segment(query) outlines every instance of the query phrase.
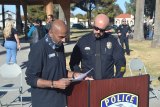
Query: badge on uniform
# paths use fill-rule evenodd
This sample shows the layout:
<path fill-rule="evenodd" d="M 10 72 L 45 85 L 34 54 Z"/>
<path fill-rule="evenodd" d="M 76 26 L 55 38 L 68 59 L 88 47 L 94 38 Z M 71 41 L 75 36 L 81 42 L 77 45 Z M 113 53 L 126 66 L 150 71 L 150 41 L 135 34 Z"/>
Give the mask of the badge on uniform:
<path fill-rule="evenodd" d="M 109 49 L 113 48 L 112 47 L 112 43 L 111 42 L 107 42 L 106 47 Z"/>
<path fill-rule="evenodd" d="M 49 54 L 48 57 L 50 58 L 55 57 L 55 53 L 51 53 L 53 54 Z"/>

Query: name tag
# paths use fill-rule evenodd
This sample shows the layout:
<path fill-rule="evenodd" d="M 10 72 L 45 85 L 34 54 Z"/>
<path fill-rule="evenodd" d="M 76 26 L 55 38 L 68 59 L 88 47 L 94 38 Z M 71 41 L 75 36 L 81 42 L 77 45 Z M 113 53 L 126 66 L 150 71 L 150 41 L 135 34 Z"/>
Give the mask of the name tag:
<path fill-rule="evenodd" d="M 85 50 L 90 50 L 90 47 L 85 47 L 84 51 Z"/>
<path fill-rule="evenodd" d="M 55 53 L 51 53 L 53 54 L 49 54 L 48 57 L 50 58 L 55 57 Z"/>

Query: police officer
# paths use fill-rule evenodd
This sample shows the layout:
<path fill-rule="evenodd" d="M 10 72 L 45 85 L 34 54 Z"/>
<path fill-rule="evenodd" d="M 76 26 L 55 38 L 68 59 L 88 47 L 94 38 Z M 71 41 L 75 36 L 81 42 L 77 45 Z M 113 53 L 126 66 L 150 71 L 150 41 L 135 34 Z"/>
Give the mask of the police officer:
<path fill-rule="evenodd" d="M 123 77 L 124 74 L 126 69 L 126 62 L 124 54 L 123 49 L 119 43 L 116 38 L 108 33 L 105 33 L 105 29 L 108 25 L 109 23 L 109 19 L 106 15 L 102 14 L 98 14 L 95 19 L 93 28 L 93 32 L 90 33 L 81 37 L 73 49 L 73 51 L 71 55 L 70 64 L 71 71 L 72 70 L 76 70 L 76 72 L 78 67 L 83 73 L 84 73 L 93 68 L 93 71 L 90 72 L 88 76 L 94 77 L 92 78 L 94 79 L 105 79 L 117 77 L 117 78 L 122 77 Z M 114 72 L 114 64 L 116 67 L 116 71 L 114 75 Z M 79 66 L 79 65 L 81 61 L 81 69 Z"/>
<path fill-rule="evenodd" d="M 123 48 L 124 48 L 123 44 L 125 44 L 126 50 L 127 55 L 130 55 L 129 43 L 128 38 L 129 37 L 129 33 L 131 30 L 128 24 L 126 24 L 126 19 L 122 19 L 122 23 L 118 28 L 118 36 L 120 40 L 120 42 Z"/>

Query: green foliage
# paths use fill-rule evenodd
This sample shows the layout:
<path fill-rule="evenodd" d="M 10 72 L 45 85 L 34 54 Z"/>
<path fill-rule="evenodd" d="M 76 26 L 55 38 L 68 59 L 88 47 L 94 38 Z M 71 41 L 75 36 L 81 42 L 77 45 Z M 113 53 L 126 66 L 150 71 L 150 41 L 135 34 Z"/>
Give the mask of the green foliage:
<path fill-rule="evenodd" d="M 74 16 L 80 19 L 86 19 L 86 16 L 81 14 L 77 14 L 77 15 Z"/>
<path fill-rule="evenodd" d="M 76 7 L 77 7 L 87 12 L 88 14 L 88 19 L 91 20 L 93 19 L 91 18 L 94 18 L 97 14 L 102 13 L 107 14 L 105 15 L 109 16 L 110 19 L 112 19 L 119 14 L 123 13 L 122 12 L 122 11 L 119 6 L 120 5 L 115 4 L 116 0 L 82 0 L 82 1 L 75 5 L 75 7 L 72 6 L 73 11 L 75 8 Z"/>
<path fill-rule="evenodd" d="M 35 5 L 33 6 L 29 6 L 27 7 L 28 17 L 29 21 L 31 21 L 32 23 L 33 19 L 34 19 L 38 18 L 42 20 L 45 20 L 46 16 L 45 8 L 44 5 Z M 55 18 L 58 18 L 58 16 L 59 12 L 58 14 L 59 8 L 58 9 L 59 5 L 54 4 L 53 9 L 53 14 Z"/>
<path fill-rule="evenodd" d="M 136 0 L 130 0 L 129 4 L 128 2 L 125 2 L 126 12 L 127 13 L 134 15 L 135 15 L 136 9 Z"/>
<path fill-rule="evenodd" d="M 27 7 L 28 17 L 31 22 L 34 20 L 32 19 L 40 18 L 38 19 L 45 20 L 45 16 L 46 14 L 44 10 L 44 6 L 42 5 L 35 5 L 33 6 L 29 6 Z"/>
<path fill-rule="evenodd" d="M 152 18 L 154 14 L 155 8 L 155 1 L 157 0 L 145 0 L 145 4 L 144 11 L 145 16 L 150 17 Z M 136 9 L 136 0 L 130 0 L 129 4 L 128 2 L 125 2 L 126 12 L 127 13 L 135 15 Z"/>
<path fill-rule="evenodd" d="M 115 4 L 115 1 L 113 0 L 101 0 L 96 6 L 96 10 L 94 10 L 93 14 L 94 12 L 94 16 L 95 16 L 100 13 L 104 13 L 105 14 L 109 17 L 111 22 L 113 22 L 114 17 L 122 13 L 122 11 L 119 6 L 120 5 Z"/>

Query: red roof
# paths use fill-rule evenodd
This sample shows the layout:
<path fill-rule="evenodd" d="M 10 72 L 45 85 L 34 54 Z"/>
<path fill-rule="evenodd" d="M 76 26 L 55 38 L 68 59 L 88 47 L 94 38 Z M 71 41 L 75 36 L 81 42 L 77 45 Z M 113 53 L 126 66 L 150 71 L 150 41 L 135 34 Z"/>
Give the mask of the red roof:
<path fill-rule="evenodd" d="M 117 18 L 131 18 L 131 15 L 129 14 L 121 14 L 117 16 L 115 17 Z"/>

